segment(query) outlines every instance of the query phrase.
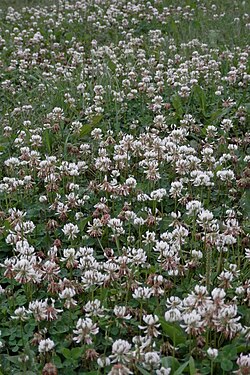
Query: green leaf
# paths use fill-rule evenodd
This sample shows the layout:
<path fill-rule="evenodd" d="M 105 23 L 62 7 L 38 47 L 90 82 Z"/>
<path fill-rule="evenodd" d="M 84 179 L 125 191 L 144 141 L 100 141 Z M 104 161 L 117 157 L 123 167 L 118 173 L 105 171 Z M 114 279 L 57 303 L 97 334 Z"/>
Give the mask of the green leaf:
<path fill-rule="evenodd" d="M 9 361 L 15 364 L 19 364 L 21 362 L 19 360 L 20 356 L 18 355 L 14 356 L 8 356 L 6 357 L 8 361 Z"/>
<path fill-rule="evenodd" d="M 205 359 L 206 360 L 202 361 L 201 366 L 201 370 L 200 368 L 201 374 L 206 375 L 210 375 L 211 373 L 211 362 Z"/>
<path fill-rule="evenodd" d="M 228 371 L 232 370 L 233 366 L 233 362 L 230 360 L 225 358 L 225 360 L 224 358 L 221 362 L 221 367 L 224 371 Z"/>
<path fill-rule="evenodd" d="M 169 356 L 167 357 L 162 358 L 161 362 L 163 367 L 167 368 L 171 368 L 172 371 L 176 371 L 179 368 L 180 364 L 178 360 L 174 357 Z"/>
<path fill-rule="evenodd" d="M 241 209 L 242 207 L 245 217 L 250 218 L 250 189 L 247 189 L 244 193 L 240 201 Z"/>
<path fill-rule="evenodd" d="M 83 231 L 88 222 L 91 221 L 91 216 L 87 216 L 89 217 L 84 218 L 79 221 L 79 228 L 82 232 Z"/>
<path fill-rule="evenodd" d="M 111 333 L 116 336 L 117 335 L 119 334 L 119 328 L 117 326 L 113 326 L 111 329 Z"/>
<path fill-rule="evenodd" d="M 179 367 L 174 373 L 174 375 L 181 375 L 185 369 L 186 369 L 189 364 L 189 361 L 186 362 Z"/>
<path fill-rule="evenodd" d="M 59 368 L 63 368 L 64 366 L 62 363 L 61 359 L 58 355 L 54 355 L 53 358 L 53 362 L 55 366 L 59 369 Z"/>
<path fill-rule="evenodd" d="M 213 47 L 217 46 L 218 42 L 219 34 L 218 30 L 212 30 L 214 29 L 210 30 L 209 29 L 208 34 L 209 42 Z"/>
<path fill-rule="evenodd" d="M 201 111 L 204 116 L 206 116 L 206 96 L 204 90 L 198 85 L 194 87 L 193 91 L 196 98 L 199 103 Z"/>
<path fill-rule="evenodd" d="M 79 359 L 83 353 L 84 349 L 85 348 L 79 347 L 75 347 L 77 348 L 73 348 L 71 351 L 71 357 L 74 359 Z"/>
<path fill-rule="evenodd" d="M 171 217 L 167 216 L 163 218 L 160 223 L 160 227 L 162 231 L 167 231 L 169 229 L 170 225 L 173 221 L 173 219 Z"/>
<path fill-rule="evenodd" d="M 246 353 L 249 349 L 249 345 L 247 344 L 240 344 L 242 345 L 238 345 L 237 348 L 237 353 L 241 353 L 246 351 Z"/>
<path fill-rule="evenodd" d="M 197 371 L 196 372 L 195 363 L 193 357 L 191 356 L 189 360 L 189 367 L 190 375 L 195 375 Z"/>
<path fill-rule="evenodd" d="M 61 352 L 66 359 L 71 359 L 71 350 L 67 348 L 63 348 L 62 347 Z"/>
<path fill-rule="evenodd" d="M 138 370 L 139 370 L 141 374 L 145 375 L 149 375 L 151 374 L 140 366 L 136 366 Z"/>
<path fill-rule="evenodd" d="M 164 318 L 161 318 L 159 319 L 164 333 L 170 338 L 174 345 L 175 346 L 186 342 L 186 335 L 182 328 L 174 323 L 169 323 L 164 320 Z"/>
<path fill-rule="evenodd" d="M 58 321 L 57 323 L 56 321 L 55 327 L 53 329 L 54 332 L 52 333 L 56 332 L 54 333 L 64 333 L 68 331 L 68 324 L 67 326 L 66 322 L 62 321 Z"/>
<path fill-rule="evenodd" d="M 45 142 L 45 144 L 49 153 L 51 153 L 51 149 L 52 139 L 50 131 L 47 128 L 43 133 L 43 138 Z"/>
<path fill-rule="evenodd" d="M 183 113 L 183 108 L 181 98 L 180 99 L 179 95 L 174 95 L 176 96 L 173 96 L 172 100 L 172 104 L 175 110 L 178 117 L 182 117 Z"/>
<path fill-rule="evenodd" d="M 94 117 L 93 116 L 91 123 L 85 124 L 80 131 L 80 136 L 82 137 L 87 135 L 99 124 L 103 117 L 103 115 L 99 115 Z"/>
<path fill-rule="evenodd" d="M 80 131 L 80 136 L 82 137 L 88 135 L 92 130 L 93 129 L 91 124 L 85 124 Z"/>
<path fill-rule="evenodd" d="M 236 359 L 237 357 L 237 350 L 236 346 L 232 345 L 227 345 L 222 348 L 222 354 L 224 358 L 229 359 Z"/>

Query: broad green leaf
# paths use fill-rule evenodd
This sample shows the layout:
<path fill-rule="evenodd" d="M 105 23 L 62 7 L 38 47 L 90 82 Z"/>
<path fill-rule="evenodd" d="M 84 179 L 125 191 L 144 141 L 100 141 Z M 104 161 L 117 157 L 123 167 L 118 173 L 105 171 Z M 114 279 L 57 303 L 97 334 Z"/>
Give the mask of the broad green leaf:
<path fill-rule="evenodd" d="M 160 225 L 161 230 L 163 231 L 167 231 L 169 229 L 170 225 L 173 221 L 173 219 L 171 217 L 167 216 L 162 219 L 164 220 L 161 220 Z"/>
<path fill-rule="evenodd" d="M 91 126 L 92 126 L 94 127 L 99 124 L 103 117 L 103 115 L 96 115 L 98 116 L 94 116 L 92 119 L 91 124 L 90 122 Z"/>
<path fill-rule="evenodd" d="M 61 352 L 66 359 L 71 359 L 71 350 L 67 348 L 63 348 L 62 347 Z"/>
<path fill-rule="evenodd" d="M 55 366 L 59 369 L 59 368 L 63 368 L 63 365 L 61 359 L 58 355 L 54 355 L 53 358 L 53 362 Z"/>
<path fill-rule="evenodd" d="M 174 373 L 174 375 L 181 375 L 185 369 L 186 369 L 189 364 L 189 361 L 186 362 L 179 367 Z"/>
<path fill-rule="evenodd" d="M 162 358 L 161 362 L 163 367 L 167 368 L 171 368 L 172 371 L 176 371 L 179 368 L 180 364 L 178 360 L 175 357 L 170 356 Z"/>
<path fill-rule="evenodd" d="M 161 325 L 164 332 L 171 340 L 175 346 L 179 344 L 187 342 L 186 341 L 186 335 L 182 328 L 174 323 L 169 323 L 164 320 L 164 318 L 159 318 Z"/>
<path fill-rule="evenodd" d="M 197 100 L 199 103 L 201 111 L 204 116 L 206 115 L 206 96 L 204 90 L 198 85 L 194 87 L 193 91 Z"/>
<path fill-rule="evenodd" d="M 103 117 L 103 115 L 99 115 L 94 117 L 93 117 L 91 122 L 87 124 L 84 124 L 81 130 L 80 131 L 80 136 L 82 137 L 87 135 L 90 134 L 93 129 L 99 124 Z"/>
<path fill-rule="evenodd" d="M 80 347 L 76 347 L 76 348 L 71 349 L 71 357 L 74 359 L 79 359 L 83 353 L 84 349 L 85 348 Z"/>
<path fill-rule="evenodd" d="M 82 137 L 87 135 L 91 132 L 93 128 L 91 124 L 85 124 L 80 131 L 80 136 L 82 136 Z"/>
<path fill-rule="evenodd" d="M 237 350 L 236 346 L 232 345 L 227 345 L 222 348 L 222 353 L 223 357 L 231 360 L 232 359 L 238 358 L 237 357 Z"/>
<path fill-rule="evenodd" d="M 224 371 L 228 371 L 232 370 L 233 366 L 233 362 L 230 360 L 225 358 L 225 360 L 224 358 L 221 362 L 221 367 Z"/>
<path fill-rule="evenodd" d="M 192 356 L 191 356 L 189 360 L 189 367 L 190 375 L 195 375 L 196 373 L 196 369 L 194 360 Z"/>
<path fill-rule="evenodd" d="M 172 100 L 172 104 L 175 110 L 177 115 L 179 116 L 177 117 L 182 117 L 183 113 L 183 108 L 181 98 L 180 99 L 179 95 L 174 95 L 176 96 L 173 96 Z"/>
<path fill-rule="evenodd" d="M 208 33 L 209 40 L 210 44 L 214 47 L 215 45 L 216 47 L 218 43 L 219 33 L 218 35 L 218 30 L 211 29 L 213 30 L 209 30 Z"/>
<path fill-rule="evenodd" d="M 245 344 L 241 344 L 243 345 L 239 345 L 235 348 L 237 348 L 237 353 L 240 353 L 245 352 L 249 350 L 249 345 Z"/>
<path fill-rule="evenodd" d="M 45 142 L 45 144 L 49 152 L 50 153 L 51 153 L 51 149 L 52 139 L 50 131 L 47 129 L 46 129 L 43 134 L 43 138 Z"/>
<path fill-rule="evenodd" d="M 58 333 L 64 333 L 68 331 L 68 324 L 67 326 L 66 322 L 62 321 L 58 321 L 53 329 L 54 330 L 55 328 L 57 334 Z"/>
<path fill-rule="evenodd" d="M 91 221 L 91 216 L 87 216 L 89 217 L 84 218 L 79 221 L 79 228 L 82 232 L 83 231 L 88 222 Z"/>
<path fill-rule="evenodd" d="M 244 215 L 248 218 L 250 218 L 250 189 L 247 189 L 244 193 L 240 201 L 241 208 L 243 209 Z"/>
<path fill-rule="evenodd" d="M 136 366 L 138 370 L 139 370 L 142 375 L 149 375 L 151 374 L 140 366 Z"/>

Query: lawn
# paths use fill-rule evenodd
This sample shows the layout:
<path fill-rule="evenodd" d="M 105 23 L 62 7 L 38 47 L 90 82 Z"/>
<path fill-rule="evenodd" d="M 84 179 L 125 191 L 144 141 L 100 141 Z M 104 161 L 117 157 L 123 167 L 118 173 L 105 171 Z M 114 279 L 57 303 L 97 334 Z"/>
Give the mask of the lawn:
<path fill-rule="evenodd" d="M 250 375 L 250 147 L 250 1 L 218 1 L 110 0 L 0 0 L 0 375 L 129 375 L 206 375 Z"/>

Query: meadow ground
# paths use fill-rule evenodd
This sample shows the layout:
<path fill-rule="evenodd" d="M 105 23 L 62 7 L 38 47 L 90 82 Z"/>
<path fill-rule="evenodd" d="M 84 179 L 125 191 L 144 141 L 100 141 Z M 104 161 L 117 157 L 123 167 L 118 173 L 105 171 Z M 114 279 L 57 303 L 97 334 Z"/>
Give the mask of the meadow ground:
<path fill-rule="evenodd" d="M 250 1 L 233 0 L 216 1 L 112 0 L 47 1 L 28 0 L 0 0 L 0 332 L 0 375 L 96 375 L 107 374 L 111 375 L 250 374 L 249 342 L 250 338 L 250 84 Z"/>

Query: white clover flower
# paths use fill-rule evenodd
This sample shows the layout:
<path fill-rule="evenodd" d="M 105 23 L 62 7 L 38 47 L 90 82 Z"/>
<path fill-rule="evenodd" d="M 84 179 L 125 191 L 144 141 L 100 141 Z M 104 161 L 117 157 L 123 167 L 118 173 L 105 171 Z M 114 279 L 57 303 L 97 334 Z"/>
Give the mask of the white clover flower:
<path fill-rule="evenodd" d="M 135 289 L 133 294 L 132 295 L 133 298 L 136 299 L 149 299 L 153 293 L 152 289 L 148 287 L 139 287 Z"/>
<path fill-rule="evenodd" d="M 250 260 L 250 249 L 249 248 L 245 248 L 245 258 L 249 260 Z"/>
<path fill-rule="evenodd" d="M 240 296 L 241 295 L 243 295 L 245 291 L 244 287 L 242 286 L 237 287 L 235 289 L 235 293 Z"/>
<path fill-rule="evenodd" d="M 199 213 L 198 218 L 198 222 L 201 224 L 205 224 L 212 220 L 213 218 L 213 213 L 208 210 L 204 210 L 204 209 Z"/>
<path fill-rule="evenodd" d="M 32 313 L 36 321 L 46 320 L 46 314 L 48 306 L 47 302 L 45 301 L 40 301 L 36 300 L 29 303 L 29 313 Z"/>
<path fill-rule="evenodd" d="M 166 195 L 167 194 L 166 189 L 162 188 L 161 189 L 155 190 L 150 193 L 150 196 L 152 200 L 156 200 L 157 202 L 161 202 L 162 200 Z"/>
<path fill-rule="evenodd" d="M 223 119 L 220 126 L 221 126 L 222 129 L 226 131 L 229 131 L 233 126 L 232 120 L 228 119 Z"/>
<path fill-rule="evenodd" d="M 39 277 L 39 275 L 35 270 L 32 264 L 31 259 L 30 260 L 23 258 L 21 258 L 21 259 L 17 261 L 15 265 L 14 264 L 13 269 L 15 272 L 15 280 L 19 282 L 20 283 L 25 283 L 31 281 L 31 280 L 38 281 Z"/>
<path fill-rule="evenodd" d="M 134 225 L 142 226 L 145 222 L 145 220 L 141 217 L 135 217 L 133 221 Z"/>
<path fill-rule="evenodd" d="M 112 359 L 112 363 L 118 362 L 127 363 L 130 361 L 131 351 L 130 353 L 131 348 L 131 344 L 127 341 L 125 340 L 119 339 L 115 341 L 112 346 L 112 355 L 109 356 L 110 359 Z"/>
<path fill-rule="evenodd" d="M 130 320 L 132 317 L 128 312 L 127 314 L 127 310 L 126 306 L 118 306 L 116 305 L 113 310 L 115 315 L 119 318 L 126 319 L 126 320 Z"/>
<path fill-rule="evenodd" d="M 67 235 L 68 239 L 72 239 L 72 240 L 76 238 L 78 233 L 80 232 L 80 231 L 77 225 L 71 224 L 73 223 L 67 223 L 69 224 L 65 224 L 62 230 L 66 237 Z"/>
<path fill-rule="evenodd" d="M 171 187 L 169 191 L 169 195 L 173 198 L 176 198 L 181 196 L 181 193 L 183 189 L 183 183 L 180 181 L 175 181 L 171 183 Z"/>
<path fill-rule="evenodd" d="M 228 182 L 235 180 L 235 175 L 233 171 L 231 170 L 224 170 L 226 169 L 217 171 L 216 175 L 220 180 Z"/>
<path fill-rule="evenodd" d="M 240 368 L 243 371 L 239 374 L 247 374 L 250 369 L 250 354 L 243 355 L 245 354 L 241 353 L 237 360 L 237 364 Z"/>
<path fill-rule="evenodd" d="M 165 320 L 168 322 L 173 322 L 180 321 L 182 316 L 182 315 L 179 309 L 175 308 L 173 308 L 165 312 Z"/>
<path fill-rule="evenodd" d="M 159 367 L 160 363 L 160 357 L 158 353 L 156 352 L 147 352 L 144 357 L 143 367 L 150 369 L 154 369 L 158 367 Z"/>
<path fill-rule="evenodd" d="M 40 203 L 44 203 L 48 201 L 47 197 L 44 195 L 43 195 L 39 197 L 39 201 Z"/>
<path fill-rule="evenodd" d="M 171 371 L 171 368 L 167 368 L 161 367 L 160 369 L 156 370 L 156 375 L 170 375 Z"/>
<path fill-rule="evenodd" d="M 110 227 L 115 235 L 121 235 L 125 233 L 125 230 L 123 228 L 123 224 L 121 220 L 116 218 L 115 218 L 108 220 L 108 227 Z"/>
<path fill-rule="evenodd" d="M 99 328 L 96 323 L 94 324 L 92 320 L 93 319 L 87 318 L 84 319 L 80 318 L 77 322 L 75 331 L 74 329 L 73 332 L 77 336 L 72 339 L 77 343 L 79 343 L 83 341 L 87 344 L 92 344 L 92 337 L 90 336 L 97 335 L 99 331 Z"/>
<path fill-rule="evenodd" d="M 84 286 L 87 289 L 94 285 L 102 285 L 104 282 L 106 278 L 106 275 L 103 274 L 95 269 L 91 270 L 86 270 L 83 274 L 82 278 L 82 283 Z"/>
<path fill-rule="evenodd" d="M 143 242 L 145 245 L 149 245 L 150 244 L 155 243 L 156 235 L 156 233 L 154 232 L 146 231 L 146 233 L 142 236 L 143 238 L 142 244 Z"/>
<path fill-rule="evenodd" d="M 201 251 L 193 250 L 191 252 L 192 257 L 198 259 L 202 259 L 203 257 L 203 253 Z"/>
<path fill-rule="evenodd" d="M 23 222 L 17 223 L 14 229 L 17 232 L 21 232 L 25 234 L 32 233 L 34 231 L 35 227 L 34 223 L 31 221 L 25 221 Z"/>
<path fill-rule="evenodd" d="M 189 334 L 195 334 L 193 335 L 200 334 L 203 330 L 203 324 L 201 315 L 195 310 L 190 311 L 192 312 L 185 313 L 182 315 L 182 319 L 184 322 L 184 324 L 181 324 L 181 327 L 185 329 L 185 331 Z"/>
<path fill-rule="evenodd" d="M 213 173 L 209 171 L 208 171 L 195 170 L 190 173 L 192 181 L 192 184 L 195 186 L 204 186 L 208 187 L 213 186 L 213 182 L 211 182 L 211 178 L 213 177 Z"/>
<path fill-rule="evenodd" d="M 105 310 L 101 303 L 101 301 L 97 299 L 95 299 L 95 300 L 87 302 L 84 307 L 84 311 L 86 312 L 86 316 L 96 316 L 103 317 L 105 314 Z"/>
<path fill-rule="evenodd" d="M 97 359 L 97 363 L 99 367 L 103 368 L 110 365 L 110 359 L 107 357 L 100 357 Z"/>
<path fill-rule="evenodd" d="M 160 327 L 160 324 L 157 324 L 159 320 L 158 316 L 150 314 L 151 315 L 143 315 L 143 320 L 147 325 L 148 326 L 143 326 L 139 325 L 138 327 L 142 330 L 143 330 L 146 335 L 147 336 L 158 337 L 160 334 L 160 332 L 156 329 Z"/>
<path fill-rule="evenodd" d="M 211 293 L 213 300 L 217 300 L 224 301 L 224 299 L 226 295 L 226 293 L 224 289 L 220 288 L 214 288 Z"/>
<path fill-rule="evenodd" d="M 208 348 L 207 351 L 208 356 L 212 359 L 215 359 L 218 355 L 218 349 Z"/>
<path fill-rule="evenodd" d="M 62 290 L 59 294 L 59 298 L 63 300 L 66 300 L 64 306 L 69 309 L 77 305 L 77 303 L 73 298 L 76 294 L 74 288 L 70 287 L 66 287 L 66 288 Z"/>
<path fill-rule="evenodd" d="M 54 341 L 50 340 L 52 339 L 46 338 L 48 339 L 42 340 L 40 342 L 38 348 L 39 353 L 43 353 L 48 352 L 53 349 L 55 345 Z"/>
<path fill-rule="evenodd" d="M 134 372 L 130 371 L 131 370 L 122 364 L 120 363 L 116 364 L 112 367 L 112 368 L 110 372 L 108 372 L 108 375 L 130 375 L 130 374 L 132 375 L 133 373 Z"/>
<path fill-rule="evenodd" d="M 202 203 L 199 201 L 197 200 L 193 200 L 189 202 L 186 205 L 187 215 L 191 215 L 199 213 L 202 209 Z"/>
<path fill-rule="evenodd" d="M 132 188 L 135 188 L 137 184 L 137 182 L 135 178 L 133 177 L 128 177 L 130 178 L 126 179 L 125 184 Z"/>

